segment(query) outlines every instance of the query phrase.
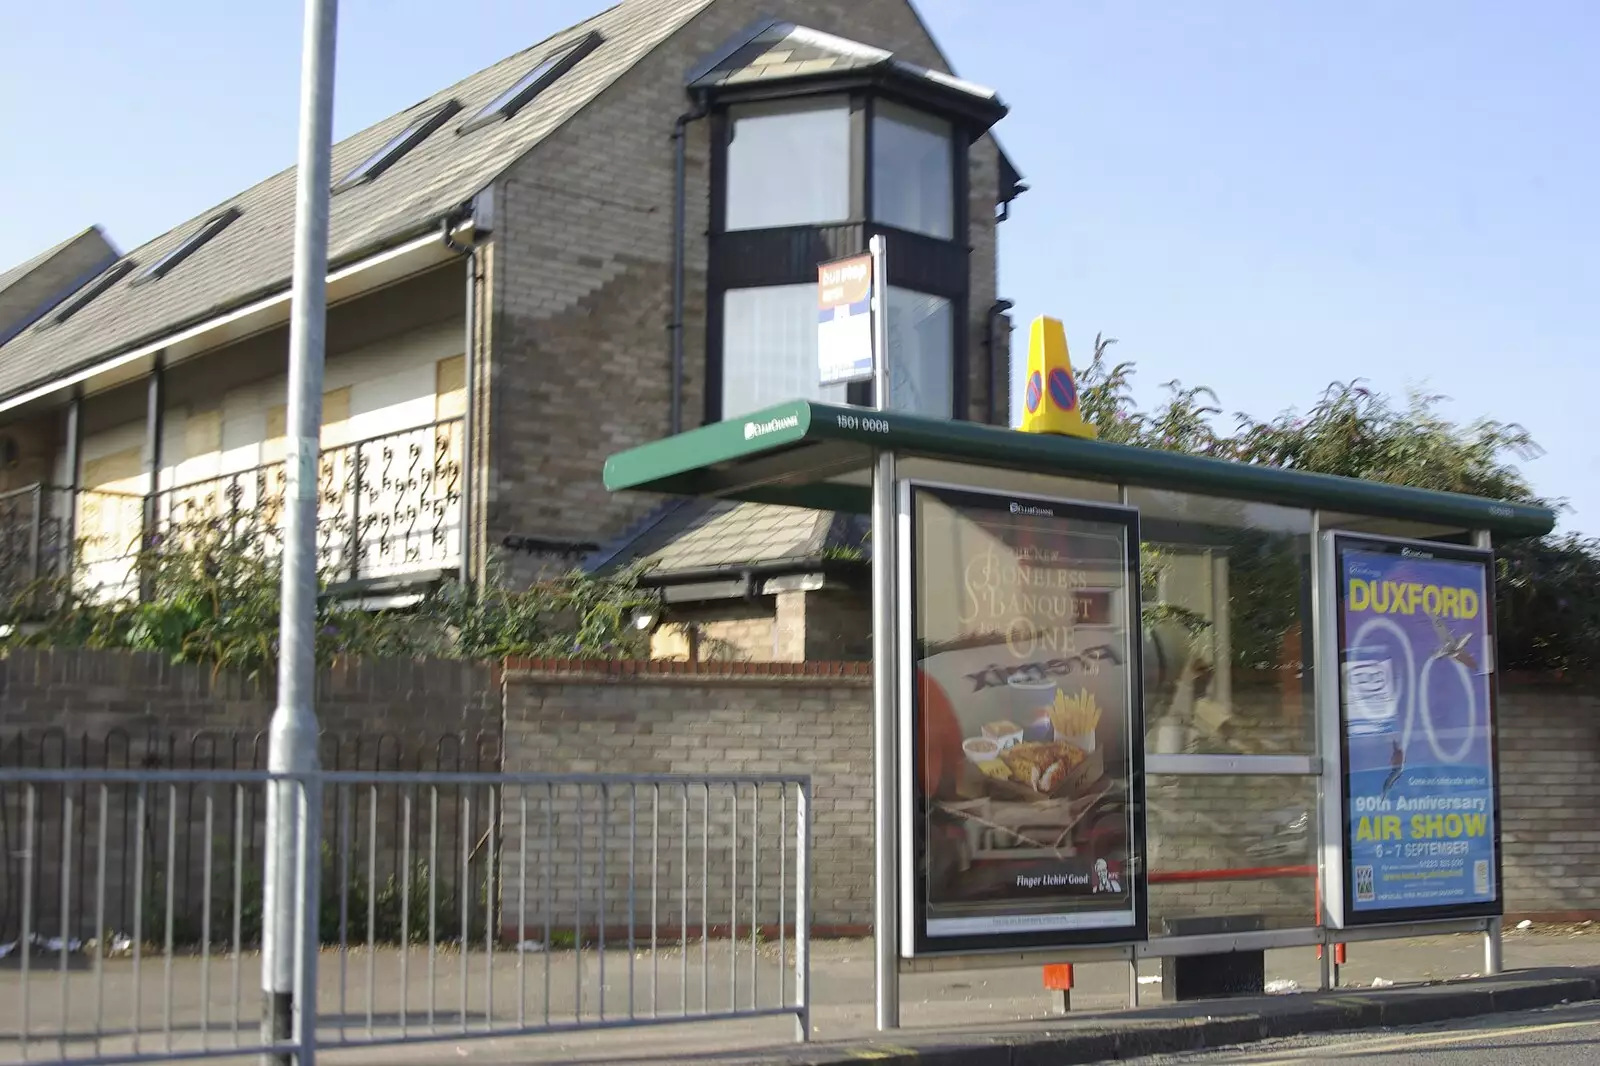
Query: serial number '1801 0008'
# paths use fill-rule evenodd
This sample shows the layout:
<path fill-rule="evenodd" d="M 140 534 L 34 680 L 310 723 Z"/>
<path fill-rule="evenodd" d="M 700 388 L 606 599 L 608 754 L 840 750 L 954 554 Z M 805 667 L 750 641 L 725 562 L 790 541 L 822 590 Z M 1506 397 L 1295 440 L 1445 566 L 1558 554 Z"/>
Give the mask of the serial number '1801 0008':
<path fill-rule="evenodd" d="M 837 424 L 841 429 L 879 433 L 888 433 L 890 428 L 887 420 L 882 418 L 864 417 L 848 414 L 838 414 L 837 419 Z"/>

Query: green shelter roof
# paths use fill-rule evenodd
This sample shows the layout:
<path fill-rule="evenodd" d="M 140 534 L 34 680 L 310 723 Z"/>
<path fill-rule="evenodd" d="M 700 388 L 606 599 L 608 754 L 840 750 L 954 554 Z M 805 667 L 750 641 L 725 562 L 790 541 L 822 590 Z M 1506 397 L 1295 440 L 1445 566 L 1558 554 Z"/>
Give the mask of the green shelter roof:
<path fill-rule="evenodd" d="M 1024 433 L 1001 427 L 794 400 L 742 418 L 719 422 L 616 454 L 605 463 L 604 480 L 608 489 L 722 498 L 862 513 L 868 509 L 868 473 L 875 451 L 886 448 L 901 455 L 1050 475 L 1423 522 L 1450 523 L 1507 537 L 1542 535 L 1554 528 L 1555 514 L 1547 508 L 1337 476 L 1245 464 L 1079 438 Z"/>

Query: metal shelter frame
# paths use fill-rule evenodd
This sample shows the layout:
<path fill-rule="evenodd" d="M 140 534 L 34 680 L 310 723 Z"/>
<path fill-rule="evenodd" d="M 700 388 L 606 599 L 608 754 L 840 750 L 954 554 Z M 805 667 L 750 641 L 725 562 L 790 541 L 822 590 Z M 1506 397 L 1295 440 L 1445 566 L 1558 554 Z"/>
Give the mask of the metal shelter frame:
<path fill-rule="evenodd" d="M 1552 530 L 1556 516 L 1547 508 L 1356 479 L 1244 464 L 1072 437 L 1029 434 L 1000 427 L 798 400 L 617 453 L 605 463 L 607 489 L 727 499 L 892 516 L 900 482 L 934 475 L 941 481 L 989 488 L 1025 482 L 1030 492 L 1056 481 L 1055 496 L 1071 496 L 1071 486 L 1097 481 L 1126 505 L 1130 488 L 1165 490 L 1310 510 L 1313 669 L 1338 660 L 1337 638 L 1320 619 L 1332 590 L 1323 545 L 1324 517 L 1341 516 L 1327 527 L 1360 532 L 1362 520 L 1383 534 L 1422 542 L 1446 540 L 1490 550 L 1494 539 L 1539 536 Z M 1102 961 L 1128 962 L 1130 1006 L 1138 1003 L 1137 965 L 1140 959 L 1305 946 L 1321 946 L 1322 986 L 1337 982 L 1332 944 L 1465 932 L 1483 934 L 1487 974 L 1501 970 L 1500 917 L 1330 928 L 1328 902 L 1320 897 L 1315 927 L 1159 938 L 1114 946 L 901 959 L 899 949 L 897 847 L 897 793 L 900 721 L 894 659 L 881 649 L 897 647 L 893 537 L 873 552 L 875 672 L 880 678 L 874 708 L 876 864 L 877 1017 L 880 1029 L 898 1028 L 900 972 Z M 1330 669 L 1316 671 L 1316 749 L 1311 755 L 1147 755 L 1146 771 L 1178 775 L 1296 775 L 1317 780 L 1317 883 L 1325 883 L 1329 863 L 1344 861 L 1338 817 L 1340 758 L 1337 741 L 1338 694 Z"/>

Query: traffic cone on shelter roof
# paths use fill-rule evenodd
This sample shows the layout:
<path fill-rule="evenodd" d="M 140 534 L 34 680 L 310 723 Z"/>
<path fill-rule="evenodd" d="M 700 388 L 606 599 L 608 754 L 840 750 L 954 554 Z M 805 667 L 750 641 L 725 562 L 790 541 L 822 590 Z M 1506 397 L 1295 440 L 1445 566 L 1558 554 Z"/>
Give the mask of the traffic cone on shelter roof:
<path fill-rule="evenodd" d="M 1063 325 L 1060 320 L 1040 315 L 1031 322 L 1024 402 L 1024 412 L 1020 429 L 1025 432 L 1066 435 L 1093 439 L 1097 436 L 1096 428 L 1082 419 L 1077 386 L 1071 366 Z"/>

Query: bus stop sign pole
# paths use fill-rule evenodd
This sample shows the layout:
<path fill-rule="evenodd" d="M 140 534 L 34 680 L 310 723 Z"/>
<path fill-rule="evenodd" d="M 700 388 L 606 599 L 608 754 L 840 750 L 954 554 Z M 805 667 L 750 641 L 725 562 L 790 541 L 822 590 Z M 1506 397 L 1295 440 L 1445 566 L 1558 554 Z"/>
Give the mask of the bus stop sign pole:
<path fill-rule="evenodd" d="M 897 764 L 897 680 L 895 518 L 895 456 L 891 450 L 877 452 L 872 481 L 872 612 L 874 699 L 874 793 L 875 829 L 874 931 L 876 970 L 876 1020 L 879 1031 L 899 1028 L 899 962 L 896 938 L 898 933 Z M 886 251 L 884 236 L 876 234 L 869 242 L 872 264 L 873 402 L 879 412 L 889 408 Z"/>

